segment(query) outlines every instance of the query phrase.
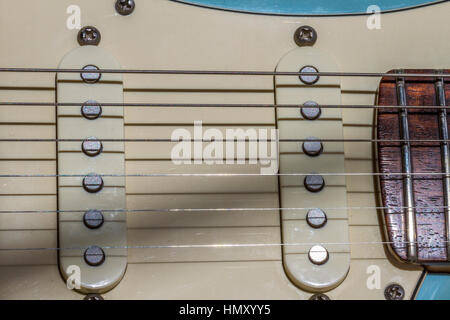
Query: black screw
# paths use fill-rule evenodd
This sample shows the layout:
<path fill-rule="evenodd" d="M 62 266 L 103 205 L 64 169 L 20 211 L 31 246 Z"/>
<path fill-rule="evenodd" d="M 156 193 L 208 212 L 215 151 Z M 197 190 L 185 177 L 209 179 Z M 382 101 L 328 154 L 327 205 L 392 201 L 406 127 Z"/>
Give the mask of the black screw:
<path fill-rule="evenodd" d="M 102 189 L 104 185 L 103 180 L 101 176 L 94 173 L 91 173 L 83 178 L 82 185 L 83 183 L 83 187 L 87 192 L 91 193 L 95 193 L 98 192 Z"/>
<path fill-rule="evenodd" d="M 91 266 L 98 266 L 102 264 L 105 260 L 105 255 L 104 251 L 99 247 L 94 245 L 87 248 L 84 253 L 84 259 L 87 264 Z"/>
<path fill-rule="evenodd" d="M 385 288 L 384 295 L 386 300 L 403 300 L 405 296 L 405 293 L 404 288 L 400 285 L 395 283 L 389 285 Z"/>
<path fill-rule="evenodd" d="M 294 40 L 297 45 L 301 47 L 304 46 L 313 46 L 315 43 L 317 39 L 317 33 L 314 28 L 313 28 L 309 26 L 301 26 L 295 31 L 294 36 Z"/>
<path fill-rule="evenodd" d="M 134 11 L 135 7 L 135 1 L 133 0 L 117 0 L 115 6 L 116 11 L 121 15 L 125 16 L 129 15 Z"/>
<path fill-rule="evenodd" d="M 104 300 L 104 299 L 101 295 L 97 294 L 89 293 L 91 294 L 87 294 L 83 300 Z"/>
<path fill-rule="evenodd" d="M 92 26 L 86 26 L 81 29 L 78 34 L 77 39 L 80 46 L 90 45 L 94 45 L 96 46 L 100 43 L 101 37 L 101 35 L 98 29 Z"/>
<path fill-rule="evenodd" d="M 330 299 L 327 295 L 320 293 L 319 294 L 315 294 L 310 297 L 309 300 L 330 300 Z"/>
<path fill-rule="evenodd" d="M 304 185 L 307 190 L 311 192 L 317 192 L 321 191 L 324 187 L 325 186 L 325 182 L 322 176 L 320 175 L 307 175 L 304 179 Z"/>
<path fill-rule="evenodd" d="M 103 223 L 104 222 L 104 218 L 102 212 L 98 210 L 89 210 L 84 214 L 83 219 L 83 221 L 86 226 L 87 227 L 91 229 L 96 229 L 100 227 Z"/>

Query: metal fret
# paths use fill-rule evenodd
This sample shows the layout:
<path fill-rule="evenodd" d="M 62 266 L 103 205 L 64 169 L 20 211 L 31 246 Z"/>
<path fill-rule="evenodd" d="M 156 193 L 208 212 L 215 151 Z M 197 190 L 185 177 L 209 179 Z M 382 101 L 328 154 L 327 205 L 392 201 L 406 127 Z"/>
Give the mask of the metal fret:
<path fill-rule="evenodd" d="M 417 245 L 416 220 L 414 206 L 414 197 L 412 173 L 411 151 L 409 133 L 408 116 L 408 112 L 407 108 L 400 108 L 400 136 L 403 141 L 401 145 L 402 159 L 402 167 L 405 174 L 403 178 L 403 194 L 404 206 L 406 207 L 405 222 L 406 227 L 407 257 L 410 262 L 417 262 Z M 406 96 L 405 81 L 404 77 L 398 77 L 396 80 L 396 84 L 398 105 L 407 106 Z"/>
<path fill-rule="evenodd" d="M 448 206 L 450 199 L 450 150 L 449 146 L 448 141 L 442 141 L 441 146 L 442 166 L 445 177 L 443 178 L 444 198 L 444 206 Z M 435 84 L 436 88 L 437 104 L 442 107 L 442 106 L 446 106 L 445 87 L 444 79 L 439 77 Z M 440 110 L 439 117 L 440 135 L 443 140 L 448 139 L 448 133 L 447 112 L 445 108 Z M 450 208 L 447 207 L 445 210 L 446 230 L 446 240 L 450 239 Z M 450 261 L 450 243 L 447 242 L 447 260 Z"/>

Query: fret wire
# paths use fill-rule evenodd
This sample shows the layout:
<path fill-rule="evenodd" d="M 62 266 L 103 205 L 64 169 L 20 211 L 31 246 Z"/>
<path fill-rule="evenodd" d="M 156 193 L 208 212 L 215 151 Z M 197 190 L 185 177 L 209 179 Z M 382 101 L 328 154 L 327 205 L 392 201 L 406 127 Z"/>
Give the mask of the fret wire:
<path fill-rule="evenodd" d="M 399 74 L 387 73 L 359 72 L 299 72 L 271 71 L 251 71 L 245 70 L 235 71 L 213 70 L 161 70 L 139 69 L 89 69 L 88 73 L 101 73 L 124 74 L 149 74 L 172 75 L 232 75 L 255 76 L 303 76 L 313 75 L 334 77 L 338 76 L 349 77 L 390 77 L 423 78 L 437 78 L 436 74 L 430 73 L 397 73 Z M 55 68 L 0 68 L 0 72 L 29 73 L 87 73 L 87 71 L 83 69 Z M 440 78 L 449 78 L 450 74 L 440 74 Z"/>
<path fill-rule="evenodd" d="M 256 211 L 268 212 L 275 211 L 305 211 L 317 208 L 315 207 L 278 207 L 244 208 L 240 208 L 167 208 L 127 209 L 104 209 L 100 210 L 103 212 L 122 213 L 120 212 L 131 213 L 172 213 L 195 212 L 229 212 Z M 402 206 L 347 206 L 343 207 L 321 207 L 321 209 L 326 211 L 333 210 L 402 210 L 407 207 Z M 88 209 L 75 209 L 71 210 L 0 210 L 0 214 L 21 214 L 54 213 L 58 213 L 62 214 L 67 213 L 84 213 Z M 446 209 L 450 206 L 414 206 L 413 209 L 420 210 Z M 435 214 L 435 212 L 422 212 L 422 214 L 430 213 L 431 214 Z"/>
<path fill-rule="evenodd" d="M 326 246 L 341 245 L 381 245 L 392 244 L 397 246 L 409 244 L 407 241 L 399 241 L 395 242 L 391 241 L 380 241 L 360 242 L 354 241 L 356 242 L 312 242 L 290 243 L 243 243 L 235 244 L 231 243 L 221 244 L 206 244 L 164 245 L 152 245 L 130 246 L 101 246 L 102 249 L 164 249 L 187 248 L 222 248 L 245 247 L 270 247 L 279 246 L 283 247 L 292 246 L 307 246 L 322 245 Z M 39 251 L 50 250 L 54 251 L 65 250 L 85 250 L 89 247 L 42 247 L 40 248 L 0 248 L 0 251 Z M 418 248 L 446 248 L 446 244 L 450 241 L 444 240 L 439 240 L 440 245 L 417 245 Z"/>
<path fill-rule="evenodd" d="M 98 105 L 112 107 L 149 107 L 186 108 L 291 108 L 298 109 L 304 106 L 301 104 L 216 104 L 190 103 L 186 104 L 182 103 L 117 103 L 95 103 L 69 102 L 65 103 L 47 102 L 4 102 L 0 101 L 0 106 L 53 106 L 58 107 L 81 106 L 81 105 L 92 106 Z M 320 108 L 339 109 L 399 109 L 403 108 L 410 109 L 424 109 L 428 108 L 437 110 L 442 109 L 450 109 L 450 106 L 436 106 L 432 105 L 414 106 L 409 106 L 405 107 L 396 105 L 388 105 L 384 106 L 380 105 L 319 105 Z"/>

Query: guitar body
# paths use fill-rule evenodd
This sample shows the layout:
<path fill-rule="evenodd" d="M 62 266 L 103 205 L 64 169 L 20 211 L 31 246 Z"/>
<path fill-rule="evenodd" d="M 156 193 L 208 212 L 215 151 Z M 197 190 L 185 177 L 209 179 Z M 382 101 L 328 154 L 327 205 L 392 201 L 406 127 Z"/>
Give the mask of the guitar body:
<path fill-rule="evenodd" d="M 214 128 L 222 132 L 229 128 L 279 129 L 280 138 L 317 136 L 343 139 L 342 145 L 328 154 L 326 144 L 323 154 L 314 161 L 297 166 L 297 144 L 280 144 L 280 172 L 317 172 L 372 173 L 377 171 L 375 144 L 347 142 L 352 139 L 373 139 L 376 135 L 376 114 L 373 108 L 344 108 L 337 111 L 325 111 L 313 128 L 300 118 L 300 112 L 272 108 L 164 107 L 124 106 L 121 127 L 124 136 L 123 159 L 115 168 L 122 166 L 126 176 L 123 183 L 125 204 L 127 211 L 123 240 L 127 246 L 125 264 L 116 284 L 101 293 L 105 299 L 309 299 L 314 293 L 325 293 L 330 299 L 385 299 L 385 287 L 395 283 L 405 290 L 405 299 L 413 298 L 426 267 L 401 263 L 385 244 L 384 220 L 377 177 L 372 175 L 345 175 L 328 184 L 322 192 L 330 192 L 325 199 L 308 198 L 294 178 L 276 176 L 138 176 L 143 173 L 202 173 L 259 173 L 261 164 L 240 164 L 173 164 L 170 152 L 177 142 L 131 141 L 137 139 L 170 139 L 174 130 L 183 128 L 193 132 L 194 121 L 202 121 L 203 130 Z M 72 4 L 80 7 L 81 26 L 95 26 L 101 33 L 100 49 L 115 59 L 122 69 L 298 71 L 301 66 L 315 64 L 320 71 L 353 72 L 386 72 L 396 69 L 448 69 L 450 65 L 449 23 L 450 3 L 446 2 L 402 11 L 380 14 L 380 29 L 367 28 L 368 15 L 316 16 L 265 15 L 213 9 L 165 0 L 137 1 L 135 12 L 128 16 L 117 15 L 111 0 L 7 1 L 0 0 L 0 67 L 53 68 L 66 64 L 78 46 L 76 29 L 68 28 L 73 11 L 66 11 Z M 68 290 L 60 251 L 62 234 L 61 213 L 56 212 L 64 200 L 61 192 L 65 182 L 54 176 L 38 177 L 2 177 L 0 185 L 0 211 L 13 211 L 0 215 L 0 299 L 81 299 L 87 291 Z M 295 77 L 262 75 L 123 74 L 123 102 L 128 103 L 197 104 L 299 104 L 316 99 L 322 104 L 377 105 L 380 77 L 321 77 L 322 91 L 312 92 Z M 0 139 L 55 139 L 64 134 L 63 121 L 55 106 L 0 106 Z M 56 175 L 63 169 L 61 147 L 54 142 L 2 141 L 0 145 L 0 173 Z M 55 81 L 55 73 L 0 73 L 0 101 L 46 102 L 64 99 L 60 83 Z M 305 225 L 300 212 L 287 213 L 263 208 L 303 207 L 318 206 L 314 201 L 320 201 L 324 207 L 348 207 L 338 216 L 331 216 L 322 233 L 297 234 Z M 300 242 L 335 242 L 341 245 L 329 249 L 329 262 L 308 270 L 298 270 L 309 249 L 273 244 L 294 244 Z M 313 47 L 299 47 L 293 40 L 295 31 L 302 25 L 312 26 L 317 31 L 317 40 Z M 213 209 L 185 212 L 165 211 L 171 208 Z M 215 212 L 213 208 L 250 208 L 246 210 Z"/>

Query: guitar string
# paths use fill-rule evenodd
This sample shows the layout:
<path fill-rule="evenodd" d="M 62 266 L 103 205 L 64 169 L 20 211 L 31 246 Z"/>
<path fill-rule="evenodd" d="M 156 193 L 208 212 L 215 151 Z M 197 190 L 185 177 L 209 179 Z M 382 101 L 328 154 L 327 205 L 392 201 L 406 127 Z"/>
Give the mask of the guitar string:
<path fill-rule="evenodd" d="M 366 77 L 392 76 L 392 74 L 370 73 L 352 73 L 320 72 L 275 72 L 241 71 L 201 71 L 179 70 L 121 70 L 105 69 L 103 70 L 94 70 L 88 73 L 123 73 L 168 74 L 178 74 L 233 75 L 289 75 L 293 76 L 308 75 L 331 76 L 352 76 L 357 77 L 361 76 Z M 205 247 L 225 247 L 248 246 L 264 246 L 313 245 L 318 243 L 303 243 L 291 244 L 282 243 L 278 244 L 227 244 L 195 245 L 180 245 L 158 246 L 135 246 L 135 248 L 180 248 Z M 21 68 L 1 68 L 0 72 L 82 72 L 86 71 L 82 69 L 55 69 Z M 7 249 L 0 249 L 1 250 L 65 250 L 71 248 L 9 248 Z M 395 77 L 428 77 L 435 78 L 437 74 L 396 74 Z M 348 244 L 374 244 L 375 242 L 353 242 Z M 399 242 L 377 242 L 379 244 L 395 244 Z M 446 78 L 450 75 L 439 75 L 440 78 Z M 133 248 L 133 246 L 124 246 L 123 248 Z M 446 241 L 439 241 L 442 243 L 448 242 Z M 78 250 L 87 248 L 76 248 Z M 115 248 L 113 247 L 102 247 L 105 248 Z M 327 245 L 332 245 L 333 243 L 328 243 Z M 335 243 L 333 244 L 345 244 L 343 243 Z M 421 139 L 420 142 L 426 142 Z M 419 248 L 424 246 L 419 245 Z M 443 140 L 440 142 L 447 142 Z M 294 106 L 297 108 L 300 106 Z M 397 108 L 400 106 L 394 106 Z M 402 243 L 408 243 L 404 241 Z"/>
<path fill-rule="evenodd" d="M 406 248 L 408 241 L 360 241 L 356 242 L 310 242 L 288 243 L 242 243 L 206 244 L 162 245 L 118 246 L 97 246 L 103 249 L 154 249 L 195 248 L 224 248 L 247 247 L 269 247 L 310 246 L 318 245 L 329 246 L 356 245 L 388 245 L 386 244 L 394 245 L 395 248 Z M 41 251 L 50 250 L 54 251 L 65 250 L 85 250 L 90 247 L 29 247 L 27 248 L 0 248 L 0 252 L 3 251 Z M 440 240 L 438 245 L 426 245 L 420 243 L 420 241 L 415 242 L 419 249 L 443 249 L 447 248 L 446 243 L 450 242 L 445 240 Z M 323 252 L 320 249 L 314 250 L 312 249 L 308 252 Z M 351 252 L 342 252 L 346 254 Z"/>
<path fill-rule="evenodd" d="M 375 142 L 379 143 L 400 142 L 412 142 L 416 143 L 427 142 L 450 142 L 450 139 L 363 139 L 345 139 L 317 138 L 310 137 L 312 138 L 299 139 L 295 138 L 269 139 L 271 138 L 263 139 L 186 139 L 156 138 L 146 138 L 126 139 L 128 138 L 120 139 L 102 138 L 98 141 L 105 142 L 334 142 L 338 143 L 343 142 L 357 142 L 368 143 Z M 82 142 L 87 139 L 57 138 L 1 138 L 0 142 Z M 268 129 L 267 127 L 262 129 Z"/>
<path fill-rule="evenodd" d="M 172 75 L 215 75 L 270 76 L 314 76 L 335 77 L 339 76 L 348 77 L 389 77 L 396 78 L 400 77 L 409 78 L 450 78 L 450 73 L 386 73 L 364 72 L 325 72 L 321 71 L 315 72 L 309 72 L 265 71 L 248 71 L 243 70 L 237 71 L 213 70 L 161 70 L 139 69 L 91 69 L 87 70 L 83 69 L 65 68 L 0 68 L 0 72 L 29 73 L 63 73 L 110 74 L 149 74 Z"/>
<path fill-rule="evenodd" d="M 239 208 L 158 208 L 136 209 L 101 209 L 102 212 L 109 213 L 172 213 L 195 212 L 233 212 L 233 213 L 245 211 L 259 211 L 263 212 L 282 211 L 305 211 L 314 209 L 318 209 L 315 207 L 258 207 L 260 208 L 250 207 L 246 208 L 243 207 Z M 341 207 L 322 207 L 321 209 L 326 211 L 339 210 L 403 210 L 409 208 L 404 206 L 345 206 Z M 69 208 L 64 210 L 0 210 L 0 214 L 18 214 L 59 213 L 63 214 L 68 213 L 84 213 L 88 210 L 76 209 L 70 210 Z M 413 206 L 412 209 L 419 210 L 425 210 L 446 209 L 450 207 L 450 206 Z M 439 214 L 442 212 L 424 211 L 423 214 L 430 213 L 435 214 Z"/>
<path fill-rule="evenodd" d="M 0 101 L 0 106 L 8 107 L 9 106 L 17 106 L 36 107 L 45 106 L 66 107 L 75 106 L 80 107 L 81 105 L 90 106 L 95 106 L 99 105 L 103 107 L 132 107 L 175 108 L 287 108 L 300 109 L 303 107 L 309 108 L 314 107 L 319 107 L 325 109 L 437 109 L 450 109 L 450 106 L 418 105 L 418 106 L 380 105 L 366 105 L 362 104 L 346 105 L 334 105 L 328 104 L 313 106 L 306 106 L 302 104 L 220 104 L 213 103 L 211 104 L 197 103 L 199 104 L 191 103 L 112 103 L 104 102 L 100 103 L 88 102 L 67 102 L 63 103 L 51 102 L 26 102 Z"/>
<path fill-rule="evenodd" d="M 382 176 L 380 177 L 386 176 L 388 177 L 397 176 L 448 176 L 449 174 L 442 172 L 433 172 L 393 173 L 381 173 L 377 172 L 373 173 L 362 173 L 358 172 L 354 173 L 331 173 L 327 172 L 319 173 L 312 172 L 310 173 L 153 173 L 123 174 L 110 174 L 96 173 L 94 174 L 103 177 L 256 177 L 277 176 L 281 177 L 286 176 L 330 176 Z M 0 174 L 0 178 L 16 178 L 45 177 L 85 177 L 90 175 L 88 174 Z M 430 180 L 427 178 L 417 178 L 413 180 Z"/>

